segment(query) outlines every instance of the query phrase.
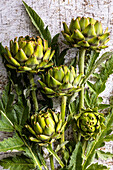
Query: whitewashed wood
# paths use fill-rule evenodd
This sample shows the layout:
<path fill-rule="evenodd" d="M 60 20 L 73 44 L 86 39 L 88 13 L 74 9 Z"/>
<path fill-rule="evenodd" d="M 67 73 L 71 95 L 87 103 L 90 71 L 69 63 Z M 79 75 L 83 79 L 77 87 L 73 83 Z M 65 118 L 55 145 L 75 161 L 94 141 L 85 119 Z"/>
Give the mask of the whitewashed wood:
<path fill-rule="evenodd" d="M 111 34 L 109 44 L 108 42 L 109 48 L 105 51 L 112 50 L 113 50 L 113 1 L 111 0 L 25 0 L 25 2 L 35 10 L 43 20 L 46 26 L 47 25 L 48 25 L 52 35 L 53 36 L 57 33 L 61 32 L 62 28 L 62 22 L 65 21 L 69 24 L 72 18 L 76 18 L 78 16 L 94 17 L 96 19 L 102 22 L 104 30 L 107 26 L 108 27 Z M 21 0 L 0 0 L 0 43 L 1 41 L 4 46 L 9 46 L 9 40 L 23 35 L 23 36 L 27 35 L 34 36 L 38 35 L 36 30 L 31 23 L 31 22 L 26 12 Z M 109 95 L 111 95 L 113 90 L 113 76 L 110 76 L 109 80 L 107 83 L 107 87 L 105 91 L 102 95 L 104 96 L 104 102 L 107 103 L 109 98 Z M 5 68 L 3 66 L 0 59 L 0 91 L 3 89 L 6 82 L 7 81 L 6 76 Z M 110 144 L 106 146 L 107 150 L 107 151 L 112 150 L 112 143 L 110 143 Z M 108 165 L 110 165 L 112 170 L 113 168 L 113 162 L 107 161 L 106 161 Z M 71 56 L 69 55 L 71 54 L 67 55 L 67 59 L 74 56 L 75 55 Z M 3 137 L 3 134 L 1 132 L 0 139 L 4 138 Z M 60 37 L 61 37 L 62 40 L 62 34 Z"/>

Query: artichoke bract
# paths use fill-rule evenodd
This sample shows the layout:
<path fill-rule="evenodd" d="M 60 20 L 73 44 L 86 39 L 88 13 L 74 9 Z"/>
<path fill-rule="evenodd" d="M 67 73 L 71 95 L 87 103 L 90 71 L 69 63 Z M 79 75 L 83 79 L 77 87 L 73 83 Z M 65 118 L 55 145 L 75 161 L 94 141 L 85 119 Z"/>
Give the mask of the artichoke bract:
<path fill-rule="evenodd" d="M 86 49 L 90 48 L 96 50 L 98 50 L 103 49 L 107 47 L 105 44 L 109 41 L 109 35 L 108 28 L 106 28 L 105 32 L 103 32 L 102 23 L 97 20 L 92 19 L 94 18 L 77 17 L 75 20 L 73 19 L 72 18 L 69 28 L 65 22 L 63 24 L 64 31 L 62 31 L 62 33 L 66 41 L 63 42 L 73 47 L 76 47 L 81 48 L 79 47 L 88 48 Z"/>
<path fill-rule="evenodd" d="M 66 122 L 63 124 L 62 122 L 61 115 L 60 113 L 56 113 L 50 109 L 46 110 L 48 111 L 40 111 L 39 114 L 32 115 L 31 118 L 31 125 L 26 125 L 25 127 L 31 132 L 33 136 L 29 138 L 32 141 L 39 143 L 39 145 L 46 145 L 46 144 L 54 142 L 55 140 L 60 138 L 63 130 L 66 124 Z"/>
<path fill-rule="evenodd" d="M 81 90 L 79 86 L 79 85 L 81 78 L 82 74 L 81 74 L 77 76 L 77 75 L 73 66 L 72 65 L 70 69 L 66 66 L 62 65 L 62 66 L 50 68 L 45 74 L 46 75 L 42 75 L 42 82 L 40 79 L 39 82 L 41 85 L 43 90 L 41 91 L 44 93 L 49 97 L 52 98 L 52 97 L 65 96 L 71 96 L 72 94 Z"/>
<path fill-rule="evenodd" d="M 13 40 L 10 41 L 10 50 L 8 50 L 8 47 L 5 47 L 5 51 L 6 51 L 3 56 L 4 56 L 7 61 L 7 62 L 6 66 L 12 69 L 16 69 L 19 72 L 24 72 L 28 71 L 31 72 L 36 73 L 43 70 L 44 69 L 49 67 L 53 65 L 53 64 L 51 61 L 52 58 L 54 54 L 54 50 L 53 52 L 51 52 L 51 48 L 48 48 L 48 42 L 45 40 L 43 40 L 39 37 L 35 37 L 37 38 L 27 36 L 25 37 L 19 37 L 17 40 L 17 37 Z"/>
<path fill-rule="evenodd" d="M 105 120 L 104 115 L 102 113 L 98 113 L 97 109 L 90 109 L 84 110 L 82 109 L 81 113 L 77 118 L 77 120 L 75 115 L 76 123 L 76 130 L 80 132 L 81 136 L 82 136 L 86 139 L 84 140 L 87 140 L 91 138 L 95 139 L 97 135 L 100 131 L 101 130 L 104 128 L 105 128 L 104 122 Z"/>

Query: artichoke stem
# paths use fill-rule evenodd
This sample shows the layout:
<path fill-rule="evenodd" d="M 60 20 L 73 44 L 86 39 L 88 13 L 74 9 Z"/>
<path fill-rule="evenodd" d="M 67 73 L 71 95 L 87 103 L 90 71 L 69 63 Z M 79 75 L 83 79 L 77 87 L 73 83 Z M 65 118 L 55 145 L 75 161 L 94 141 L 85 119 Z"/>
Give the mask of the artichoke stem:
<path fill-rule="evenodd" d="M 85 139 L 83 142 L 83 153 L 85 156 L 85 152 L 87 147 L 87 141 Z"/>
<path fill-rule="evenodd" d="M 52 170 L 56 169 L 54 167 L 53 155 L 51 155 L 50 158 L 50 162 L 51 170 Z M 51 146 L 52 149 L 52 144 L 50 144 Z"/>
<path fill-rule="evenodd" d="M 61 114 L 62 124 L 66 123 L 65 122 L 65 117 L 66 105 L 67 97 L 65 96 L 63 96 L 61 100 Z M 62 131 L 61 143 L 63 143 L 65 140 L 65 133 L 64 135 L 65 130 Z M 63 146 L 63 149 L 65 149 L 65 146 Z"/>
<path fill-rule="evenodd" d="M 38 112 L 38 103 L 36 95 L 36 91 L 33 89 L 32 89 L 31 94 L 32 94 L 32 98 L 35 110 L 35 112 Z M 33 88 L 34 84 L 35 85 L 33 76 L 30 72 L 28 76 L 29 76 L 30 83 L 32 88 Z"/>
<path fill-rule="evenodd" d="M 84 75 L 84 65 L 85 55 L 86 49 L 82 48 L 81 48 L 79 52 L 79 74 L 83 73 L 82 74 Z M 79 105 L 79 110 L 84 107 L 84 83 L 82 86 L 82 90 L 80 92 Z"/>

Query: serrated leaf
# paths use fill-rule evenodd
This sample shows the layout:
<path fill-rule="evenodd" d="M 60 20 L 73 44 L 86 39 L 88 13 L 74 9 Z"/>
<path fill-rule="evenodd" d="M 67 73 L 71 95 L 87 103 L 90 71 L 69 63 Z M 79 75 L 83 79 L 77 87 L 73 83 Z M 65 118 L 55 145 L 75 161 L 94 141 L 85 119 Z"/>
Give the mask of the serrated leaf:
<path fill-rule="evenodd" d="M 24 144 L 20 137 L 16 135 L 17 136 L 15 136 L 11 138 L 11 137 L 7 139 L 4 139 L 4 140 L 0 142 L 0 152 L 6 152 L 10 150 L 10 151 L 15 150 L 23 150 L 23 148 L 21 148 L 25 145 Z"/>
<path fill-rule="evenodd" d="M 92 50 L 91 56 L 89 57 L 91 57 L 87 68 L 85 77 L 83 82 L 86 82 L 89 77 L 93 72 L 94 74 L 95 69 L 103 63 L 106 59 L 110 58 L 113 53 L 113 52 L 107 52 L 102 55 L 96 62 L 97 57 L 98 59 L 99 53 L 93 52 Z"/>
<path fill-rule="evenodd" d="M 99 104 L 98 107 L 99 111 L 101 108 L 102 110 L 110 107 L 110 105 L 108 104 Z"/>
<path fill-rule="evenodd" d="M 13 132 L 14 130 L 13 126 L 10 124 L 8 120 L 4 118 L 4 120 L 0 120 L 0 131 L 5 132 Z"/>
<path fill-rule="evenodd" d="M 96 93 L 94 84 L 90 83 L 92 82 L 87 81 L 87 84 L 91 91 L 95 93 Z"/>
<path fill-rule="evenodd" d="M 69 163 L 69 167 L 67 168 L 72 168 L 73 170 L 73 168 L 77 170 L 83 169 L 82 168 L 82 145 L 79 141 L 76 145 L 76 146 L 73 152 Z"/>
<path fill-rule="evenodd" d="M 84 96 L 85 100 L 86 103 L 89 108 L 90 106 L 90 97 L 88 92 L 88 88 L 87 90 L 86 88 Z"/>
<path fill-rule="evenodd" d="M 101 150 L 97 150 L 96 153 L 99 159 L 105 160 L 110 159 L 112 159 L 113 158 L 113 154 L 109 152 L 105 152 Z"/>
<path fill-rule="evenodd" d="M 91 75 L 94 70 L 95 63 L 97 58 L 99 57 L 99 53 L 98 53 L 95 51 L 91 51 L 90 58 L 88 62 L 87 69 L 86 67 L 85 81 L 87 80 L 90 75 Z M 93 70 L 93 71 L 92 72 L 92 70 Z"/>
<path fill-rule="evenodd" d="M 101 164 L 96 163 L 91 165 L 85 170 L 109 170 L 109 168 Z"/>
<path fill-rule="evenodd" d="M 33 24 L 36 28 L 40 34 L 41 36 L 41 38 L 48 40 L 48 43 L 50 47 L 51 41 L 51 37 L 50 33 L 48 29 L 48 27 L 44 28 L 44 24 L 42 20 L 34 10 L 23 1 L 23 3 L 28 14 Z"/>
<path fill-rule="evenodd" d="M 1 160 L 0 159 L 0 164 L 3 168 L 13 170 L 23 170 L 34 169 L 35 168 L 34 164 L 32 160 L 23 155 L 19 156 L 5 158 Z"/>
<path fill-rule="evenodd" d="M 24 125 L 28 117 L 29 113 L 29 105 L 28 107 L 26 99 L 20 96 L 18 96 L 18 102 L 14 105 L 14 109 L 16 113 L 18 120 L 18 124 L 20 125 Z"/>

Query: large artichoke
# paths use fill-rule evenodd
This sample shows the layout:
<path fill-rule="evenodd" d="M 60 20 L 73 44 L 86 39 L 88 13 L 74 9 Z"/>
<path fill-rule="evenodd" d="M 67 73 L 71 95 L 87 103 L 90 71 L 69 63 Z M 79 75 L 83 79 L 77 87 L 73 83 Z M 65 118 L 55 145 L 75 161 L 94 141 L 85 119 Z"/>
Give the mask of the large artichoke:
<path fill-rule="evenodd" d="M 85 139 L 86 140 L 90 139 L 91 138 L 95 139 L 96 136 L 99 132 L 101 130 L 105 127 L 104 123 L 105 119 L 103 114 L 102 113 L 98 113 L 97 109 L 89 109 L 85 110 L 82 110 L 80 115 L 79 116 L 75 116 L 76 122 L 76 126 L 75 130 L 81 134 L 81 137 L 82 135 Z"/>
<path fill-rule="evenodd" d="M 109 40 L 109 35 L 108 28 L 107 28 L 104 33 L 103 30 L 101 22 L 98 21 L 93 19 L 93 18 L 78 17 L 74 20 L 73 18 L 71 21 L 69 28 L 65 22 L 63 23 L 64 31 L 62 31 L 62 33 L 66 41 L 64 42 L 72 47 L 76 47 L 81 48 L 79 47 L 88 48 L 86 49 L 90 48 L 95 50 L 99 50 L 108 47 L 105 45 Z"/>
<path fill-rule="evenodd" d="M 48 48 L 48 42 L 45 40 L 43 40 L 39 37 L 36 38 L 36 39 L 33 37 L 31 38 L 28 36 L 24 37 L 19 37 L 17 41 L 17 36 L 15 39 L 10 41 L 10 50 L 9 52 L 8 47 L 5 47 L 5 51 L 7 51 L 2 55 L 6 58 L 7 62 L 6 66 L 12 69 L 17 69 L 18 72 L 23 72 L 27 71 L 36 73 L 43 70 L 45 68 L 52 66 L 53 64 L 51 61 L 52 58 L 54 54 L 54 50 L 51 54 L 51 48 Z"/>
<path fill-rule="evenodd" d="M 76 92 L 80 91 L 79 82 L 80 84 L 81 76 L 82 76 L 81 74 L 77 76 L 75 70 L 73 66 L 72 65 L 70 69 L 66 66 L 60 66 L 58 67 L 54 67 L 49 69 L 42 77 L 42 81 L 39 80 L 39 82 L 41 85 L 43 89 L 43 91 L 41 91 L 47 95 L 47 96 L 51 98 L 51 97 L 60 96 L 67 96 L 71 95 Z"/>
<path fill-rule="evenodd" d="M 60 138 L 63 130 L 66 124 L 65 122 L 63 125 L 62 121 L 60 112 L 59 114 L 58 112 L 57 114 L 50 109 L 46 110 L 48 111 L 40 111 L 39 114 L 33 115 L 31 117 L 31 125 L 26 125 L 26 128 L 31 132 L 33 136 L 31 137 L 30 138 L 31 141 L 37 142 L 40 144 L 38 145 L 43 145 L 47 144 L 51 142 L 54 142 L 54 140 Z"/>

